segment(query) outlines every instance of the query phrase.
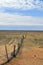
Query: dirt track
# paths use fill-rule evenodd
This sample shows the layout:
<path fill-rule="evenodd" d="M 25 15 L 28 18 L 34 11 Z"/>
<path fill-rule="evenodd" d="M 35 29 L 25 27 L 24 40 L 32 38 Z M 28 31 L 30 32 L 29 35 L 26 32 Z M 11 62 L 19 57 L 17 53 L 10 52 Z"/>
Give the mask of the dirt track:
<path fill-rule="evenodd" d="M 43 48 L 40 47 L 43 47 L 43 41 L 40 42 L 41 44 L 42 45 L 39 44 L 39 40 L 42 39 L 43 40 L 43 33 L 38 33 L 40 32 L 36 33 L 35 32 L 33 33 L 29 33 L 27 34 L 26 32 L 26 38 L 23 43 L 23 47 L 20 51 L 16 58 L 14 58 L 9 62 L 6 64 L 4 65 L 43 65 Z M 8 48 L 8 52 L 10 50 L 10 53 L 12 49 L 13 51 L 12 46 L 12 45 L 11 43 L 11 47 Z M 35 41 L 38 40 L 38 42 Z M 0 50 L 3 51 L 2 49 Z M 16 43 L 16 42 L 15 41 L 15 43 Z M 4 53 L 5 52 L 3 52 L 3 53 Z"/>
<path fill-rule="evenodd" d="M 21 51 L 23 52 L 15 58 L 14 58 L 8 63 L 5 65 L 43 65 L 43 49 L 41 48 L 33 48 L 33 49 L 25 51 Z"/>

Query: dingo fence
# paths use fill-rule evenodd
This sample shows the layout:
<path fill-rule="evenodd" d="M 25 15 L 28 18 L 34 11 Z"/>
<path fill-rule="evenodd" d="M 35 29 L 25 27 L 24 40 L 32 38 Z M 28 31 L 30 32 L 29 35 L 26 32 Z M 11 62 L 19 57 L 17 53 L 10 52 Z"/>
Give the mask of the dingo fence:
<path fill-rule="evenodd" d="M 22 46 L 23 40 L 24 40 L 24 36 L 22 36 L 19 40 L 17 44 L 15 44 L 15 40 L 13 38 L 11 42 L 10 40 L 10 43 L 2 45 L 0 45 L 0 65 L 3 65 L 8 62 L 14 57 L 16 57 L 19 52 L 19 51 Z"/>

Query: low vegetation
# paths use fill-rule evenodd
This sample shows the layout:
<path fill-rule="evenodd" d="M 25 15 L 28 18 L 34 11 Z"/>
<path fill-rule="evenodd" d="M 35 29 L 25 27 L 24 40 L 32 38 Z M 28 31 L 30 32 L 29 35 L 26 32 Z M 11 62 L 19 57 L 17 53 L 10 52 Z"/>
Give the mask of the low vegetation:
<path fill-rule="evenodd" d="M 21 54 L 18 54 L 16 58 L 12 59 L 12 61 L 10 61 L 8 64 L 5 64 L 5 65 L 11 65 L 11 64 L 14 65 L 15 62 L 15 65 L 37 65 L 38 64 L 38 65 L 43 65 L 43 32 L 21 32 L 19 31 L 19 32 L 15 32 L 15 31 L 8 31 L 6 32 L 6 31 L 3 31 L 4 32 L 0 31 L 0 48 L 1 50 L 0 50 L 0 64 L 6 61 L 7 59 L 6 59 L 5 44 L 7 48 L 7 52 L 8 52 L 8 57 L 10 57 L 11 56 L 11 54 L 13 52 L 14 49 L 14 45 L 16 45 L 16 48 L 17 48 L 17 44 L 22 42 L 23 43 L 23 46 L 22 46 L 22 51 L 20 52 Z M 21 41 L 21 39 L 24 39 L 24 41 Z M 20 64 L 20 62 L 22 63 Z M 40 64 L 41 62 L 42 64 Z M 21 62 L 20 59 L 21 59 Z M 23 36 L 25 36 L 23 37 Z M 23 61 L 25 61 L 23 62 Z M 26 59 L 27 59 L 27 60 Z M 24 63 L 24 64 L 23 64 Z"/>

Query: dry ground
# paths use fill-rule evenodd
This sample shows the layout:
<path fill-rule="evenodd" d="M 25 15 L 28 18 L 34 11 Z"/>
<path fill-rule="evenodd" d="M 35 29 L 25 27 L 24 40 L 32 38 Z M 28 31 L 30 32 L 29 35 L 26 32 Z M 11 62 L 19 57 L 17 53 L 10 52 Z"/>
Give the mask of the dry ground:
<path fill-rule="evenodd" d="M 4 65 L 43 65 L 43 32 L 28 32 L 24 33 L 24 32 L 22 33 L 26 35 L 26 36 L 23 42 L 23 46 L 20 51 L 16 58 L 14 58 L 8 63 Z M 8 48 L 10 49 L 9 50 L 11 51 L 12 46 Z M 13 39 L 14 37 L 14 32 L 12 37 Z M 0 52 L 4 50 L 2 50 L 1 48 Z M 19 36 L 18 34 L 17 36 Z M 11 34 L 11 33 L 10 32 L 10 34 Z M 21 33 L 20 32 L 20 34 L 21 34 Z M 15 36 L 16 38 L 16 35 Z M 11 37 L 11 36 L 10 35 L 10 37 Z M 7 47 L 8 47 L 8 46 L 7 45 Z M 5 52 L 3 52 L 3 53 L 4 53 Z"/>
<path fill-rule="evenodd" d="M 26 51 L 22 51 L 21 55 L 16 56 L 18 57 L 12 59 L 9 63 L 5 64 L 6 65 L 43 65 L 43 49 L 39 48 L 33 48 L 35 49 L 31 48 L 33 49 Z"/>

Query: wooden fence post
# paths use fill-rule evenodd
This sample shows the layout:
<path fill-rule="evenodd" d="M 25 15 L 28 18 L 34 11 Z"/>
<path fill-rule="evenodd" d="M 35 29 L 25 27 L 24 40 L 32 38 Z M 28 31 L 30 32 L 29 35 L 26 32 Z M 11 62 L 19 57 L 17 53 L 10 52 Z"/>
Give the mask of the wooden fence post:
<path fill-rule="evenodd" d="M 14 52 L 15 54 L 15 50 L 16 46 L 14 44 Z"/>
<path fill-rule="evenodd" d="M 18 52 L 20 48 L 20 44 L 18 42 Z"/>
<path fill-rule="evenodd" d="M 15 48 L 16 48 L 15 44 L 14 47 L 13 56 L 16 57 L 16 53 L 14 52 L 16 52 Z"/>
<path fill-rule="evenodd" d="M 9 59 L 7 49 L 6 44 L 5 45 L 5 50 L 7 58 L 8 61 Z"/>

